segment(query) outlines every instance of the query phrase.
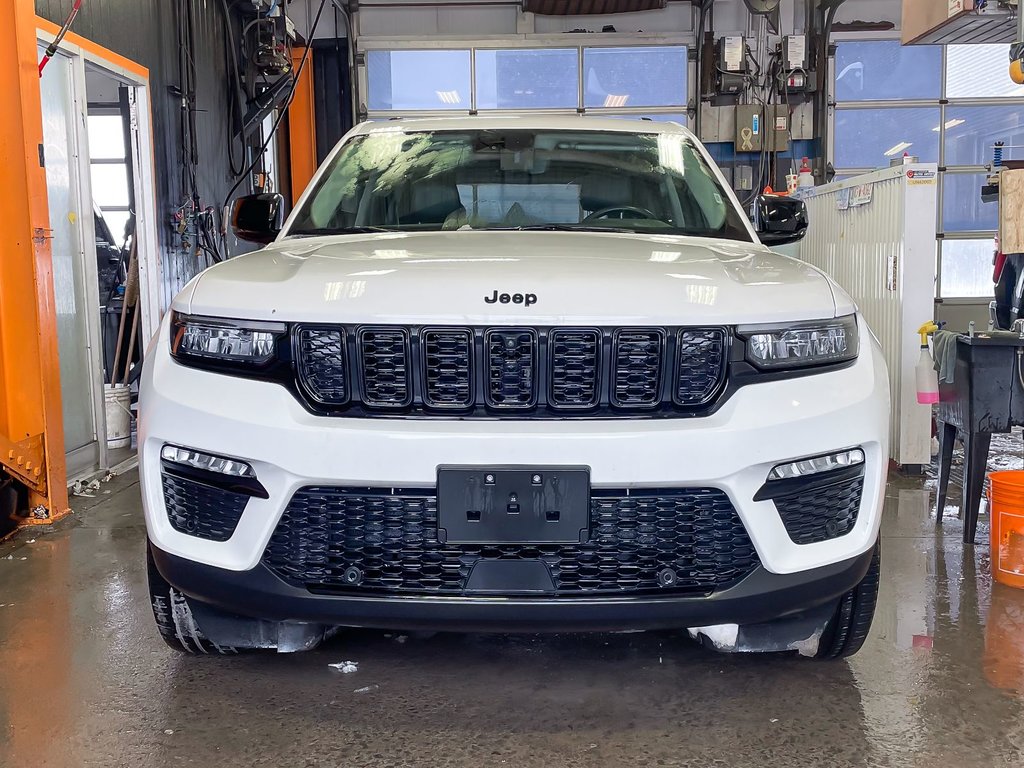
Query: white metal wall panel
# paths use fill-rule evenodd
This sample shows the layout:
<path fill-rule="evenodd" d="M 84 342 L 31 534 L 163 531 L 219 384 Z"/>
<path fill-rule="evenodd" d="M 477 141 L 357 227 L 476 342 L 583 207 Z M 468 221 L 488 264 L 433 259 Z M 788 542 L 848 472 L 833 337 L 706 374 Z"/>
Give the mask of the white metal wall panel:
<path fill-rule="evenodd" d="M 915 164 L 878 171 L 817 188 L 807 201 L 810 228 L 799 249 L 799 257 L 823 271 L 851 295 L 882 346 L 888 366 L 892 401 L 890 428 L 891 458 L 901 465 L 930 463 L 931 411 L 916 402 L 915 367 L 920 354 L 917 328 L 934 316 L 934 295 L 937 170 L 936 164 Z M 871 186 L 871 202 L 840 210 L 840 200 L 864 183 Z"/>

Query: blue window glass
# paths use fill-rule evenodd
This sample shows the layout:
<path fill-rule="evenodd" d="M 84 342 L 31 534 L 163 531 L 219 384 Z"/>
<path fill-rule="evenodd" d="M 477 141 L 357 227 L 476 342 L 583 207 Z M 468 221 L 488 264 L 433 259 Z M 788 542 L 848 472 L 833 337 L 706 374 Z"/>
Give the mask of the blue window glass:
<path fill-rule="evenodd" d="M 585 48 L 584 53 L 584 106 L 608 108 L 685 106 L 687 102 L 687 49 L 683 46 L 635 46 L 626 48 Z"/>
<path fill-rule="evenodd" d="M 838 102 L 876 100 L 938 99 L 941 93 L 942 50 L 940 46 L 904 46 L 895 41 L 883 41 L 843 42 L 838 44 L 835 62 L 835 97 Z"/>
<path fill-rule="evenodd" d="M 907 154 L 918 157 L 922 162 L 938 162 L 939 132 L 935 130 L 940 120 L 940 112 L 937 108 L 893 108 L 837 110 L 835 120 L 835 152 L 834 167 L 839 168 L 872 168 L 887 167 L 891 160 Z"/>
<path fill-rule="evenodd" d="M 368 52 L 367 61 L 368 92 L 368 109 L 373 110 L 453 110 L 468 111 L 471 107 L 471 67 L 469 50 L 425 50 L 391 51 L 374 50 Z"/>
<path fill-rule="evenodd" d="M 576 108 L 578 104 L 578 85 L 579 65 L 577 49 L 512 49 L 508 50 L 477 50 L 476 58 L 477 108 L 484 109 Z"/>
<path fill-rule="evenodd" d="M 943 232 L 996 230 L 998 226 L 998 204 L 994 202 L 986 203 L 982 201 L 980 195 L 982 187 L 985 183 L 987 174 L 956 174 L 946 172 L 943 176 L 943 205 L 942 228 Z"/>
<path fill-rule="evenodd" d="M 948 106 L 946 110 L 945 123 L 945 162 L 946 166 L 986 165 L 992 161 L 994 142 L 1001 141 L 1008 145 L 1024 145 L 1024 109 L 1018 106 L 970 107 Z M 1024 159 L 1024 151 L 1008 148 L 1004 156 L 1008 159 Z"/>

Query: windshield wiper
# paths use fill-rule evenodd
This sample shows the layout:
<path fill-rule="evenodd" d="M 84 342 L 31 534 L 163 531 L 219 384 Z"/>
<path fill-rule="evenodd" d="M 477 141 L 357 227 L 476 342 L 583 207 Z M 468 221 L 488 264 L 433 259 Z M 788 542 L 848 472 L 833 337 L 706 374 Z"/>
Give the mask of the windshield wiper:
<path fill-rule="evenodd" d="M 638 230 L 620 227 L 612 227 L 597 225 L 575 224 L 543 224 L 541 225 L 501 226 L 495 227 L 473 228 L 491 231 L 551 231 L 574 232 L 598 232 L 621 233 L 637 234 Z"/>
<path fill-rule="evenodd" d="M 297 230 L 289 232 L 287 236 L 304 237 L 350 234 L 359 234 L 389 232 L 395 232 L 399 230 L 376 226 L 356 226 L 352 227 L 331 227 Z"/>

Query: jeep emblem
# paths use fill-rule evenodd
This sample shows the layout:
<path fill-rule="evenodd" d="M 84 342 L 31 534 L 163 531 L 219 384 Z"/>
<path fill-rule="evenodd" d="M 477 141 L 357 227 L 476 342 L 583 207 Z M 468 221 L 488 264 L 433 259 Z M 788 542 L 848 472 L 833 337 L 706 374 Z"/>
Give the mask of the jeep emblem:
<path fill-rule="evenodd" d="M 506 304 L 522 304 L 528 307 L 537 302 L 537 295 L 530 293 L 523 294 L 521 293 L 510 294 L 506 293 L 500 293 L 495 289 L 491 296 L 484 296 L 484 302 L 491 304 L 499 303 Z"/>

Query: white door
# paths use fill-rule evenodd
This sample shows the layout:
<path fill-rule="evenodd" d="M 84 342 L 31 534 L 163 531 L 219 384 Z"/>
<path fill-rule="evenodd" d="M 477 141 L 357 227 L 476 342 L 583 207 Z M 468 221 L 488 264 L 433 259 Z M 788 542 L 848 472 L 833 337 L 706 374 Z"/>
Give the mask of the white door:
<path fill-rule="evenodd" d="M 75 82 L 72 59 L 58 54 L 48 64 L 40 81 L 41 89 L 45 163 L 50 223 L 64 428 L 69 477 L 99 465 L 100 455 L 98 440 L 99 423 L 96 405 L 97 386 L 101 386 L 100 372 L 95 369 L 91 327 L 96 300 L 95 264 L 91 271 L 86 264 L 87 254 L 95 263 L 94 242 L 85 251 L 84 232 L 93 233 L 92 210 L 83 210 L 82 201 Z"/>

